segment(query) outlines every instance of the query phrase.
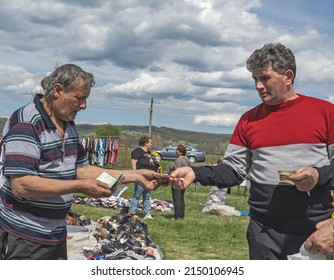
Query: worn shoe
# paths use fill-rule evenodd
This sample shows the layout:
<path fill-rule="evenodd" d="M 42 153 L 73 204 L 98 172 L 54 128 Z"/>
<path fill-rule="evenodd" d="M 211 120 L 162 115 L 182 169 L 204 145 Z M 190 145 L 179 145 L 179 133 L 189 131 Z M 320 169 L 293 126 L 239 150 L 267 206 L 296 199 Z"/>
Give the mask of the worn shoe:
<path fill-rule="evenodd" d="M 130 221 L 135 222 L 137 220 L 138 216 L 133 214 L 131 214 L 130 217 Z"/>
<path fill-rule="evenodd" d="M 151 214 L 147 214 L 146 216 L 145 214 L 144 220 L 149 219 L 149 220 L 153 220 L 153 216 L 152 218 Z"/>

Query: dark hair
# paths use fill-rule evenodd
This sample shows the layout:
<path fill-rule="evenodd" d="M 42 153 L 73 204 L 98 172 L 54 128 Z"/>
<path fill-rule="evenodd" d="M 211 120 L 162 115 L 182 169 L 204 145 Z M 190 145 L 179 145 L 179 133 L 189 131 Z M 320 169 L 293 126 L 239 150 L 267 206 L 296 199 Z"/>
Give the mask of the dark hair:
<path fill-rule="evenodd" d="M 141 146 L 141 147 L 145 145 L 151 138 L 152 137 L 144 136 L 140 138 L 139 141 L 139 146 Z"/>
<path fill-rule="evenodd" d="M 177 150 L 182 154 L 180 155 L 184 155 L 182 156 L 186 155 L 187 149 L 185 145 L 183 144 L 179 144 L 176 149 Z"/>
<path fill-rule="evenodd" d="M 293 71 L 294 75 L 293 82 L 296 75 L 296 66 L 295 57 L 291 50 L 280 43 L 275 44 L 269 43 L 271 44 L 266 44 L 260 49 L 255 50 L 252 55 L 248 58 L 247 63 L 247 67 L 248 71 L 252 72 L 254 70 L 259 70 L 264 69 L 271 66 L 274 71 L 280 74 L 284 74 L 288 70 Z"/>
<path fill-rule="evenodd" d="M 44 92 L 45 98 L 49 99 L 49 100 L 53 98 L 53 94 L 52 92 L 55 84 L 58 83 L 62 85 L 64 89 L 65 94 L 73 90 L 77 87 L 79 81 L 82 80 L 87 88 L 91 89 L 95 84 L 95 79 L 93 73 L 88 73 L 78 66 L 73 64 L 65 64 L 56 68 L 51 74 L 42 79 L 41 84 Z"/>

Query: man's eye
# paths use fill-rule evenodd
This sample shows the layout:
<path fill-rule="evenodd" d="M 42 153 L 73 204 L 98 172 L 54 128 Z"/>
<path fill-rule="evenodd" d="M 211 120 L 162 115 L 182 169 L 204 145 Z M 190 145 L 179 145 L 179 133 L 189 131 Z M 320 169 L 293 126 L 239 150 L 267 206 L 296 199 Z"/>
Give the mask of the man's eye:
<path fill-rule="evenodd" d="M 76 97 L 78 101 L 82 101 L 85 100 L 85 97 L 80 97 L 78 96 Z"/>

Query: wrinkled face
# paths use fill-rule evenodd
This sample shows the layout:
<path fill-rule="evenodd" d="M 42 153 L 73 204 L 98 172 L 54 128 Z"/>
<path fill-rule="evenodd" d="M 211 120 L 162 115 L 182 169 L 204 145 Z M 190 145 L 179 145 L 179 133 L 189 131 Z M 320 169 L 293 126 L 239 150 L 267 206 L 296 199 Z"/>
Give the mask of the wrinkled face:
<path fill-rule="evenodd" d="M 269 67 L 264 69 L 258 70 L 252 70 L 252 76 L 255 82 L 255 87 L 258 92 L 261 99 L 265 104 L 272 105 L 278 105 L 288 100 L 289 100 L 288 90 L 290 85 L 292 85 L 292 81 L 291 77 L 292 71 L 288 70 L 284 74 L 280 74 L 274 71 L 270 65 Z"/>
<path fill-rule="evenodd" d="M 66 94 L 63 89 L 63 86 L 59 84 L 56 84 L 54 90 L 54 94 L 53 111 L 56 118 L 65 122 L 73 121 L 76 117 L 77 113 L 81 110 L 85 110 L 87 105 L 86 103 L 88 96 L 89 98 L 90 90 L 84 84 L 83 80 L 80 80 L 76 88 L 72 91 Z"/>

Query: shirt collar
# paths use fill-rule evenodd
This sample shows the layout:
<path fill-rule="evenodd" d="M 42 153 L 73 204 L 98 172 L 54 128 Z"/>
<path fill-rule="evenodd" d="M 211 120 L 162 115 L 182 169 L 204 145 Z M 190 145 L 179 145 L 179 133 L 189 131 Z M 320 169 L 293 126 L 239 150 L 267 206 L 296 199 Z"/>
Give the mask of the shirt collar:
<path fill-rule="evenodd" d="M 38 110 L 42 117 L 45 122 L 47 128 L 55 129 L 56 128 L 54 124 L 52 122 L 44 107 L 43 106 L 41 101 L 39 100 L 44 96 L 41 94 L 36 94 L 34 98 L 34 101 L 36 109 Z"/>

